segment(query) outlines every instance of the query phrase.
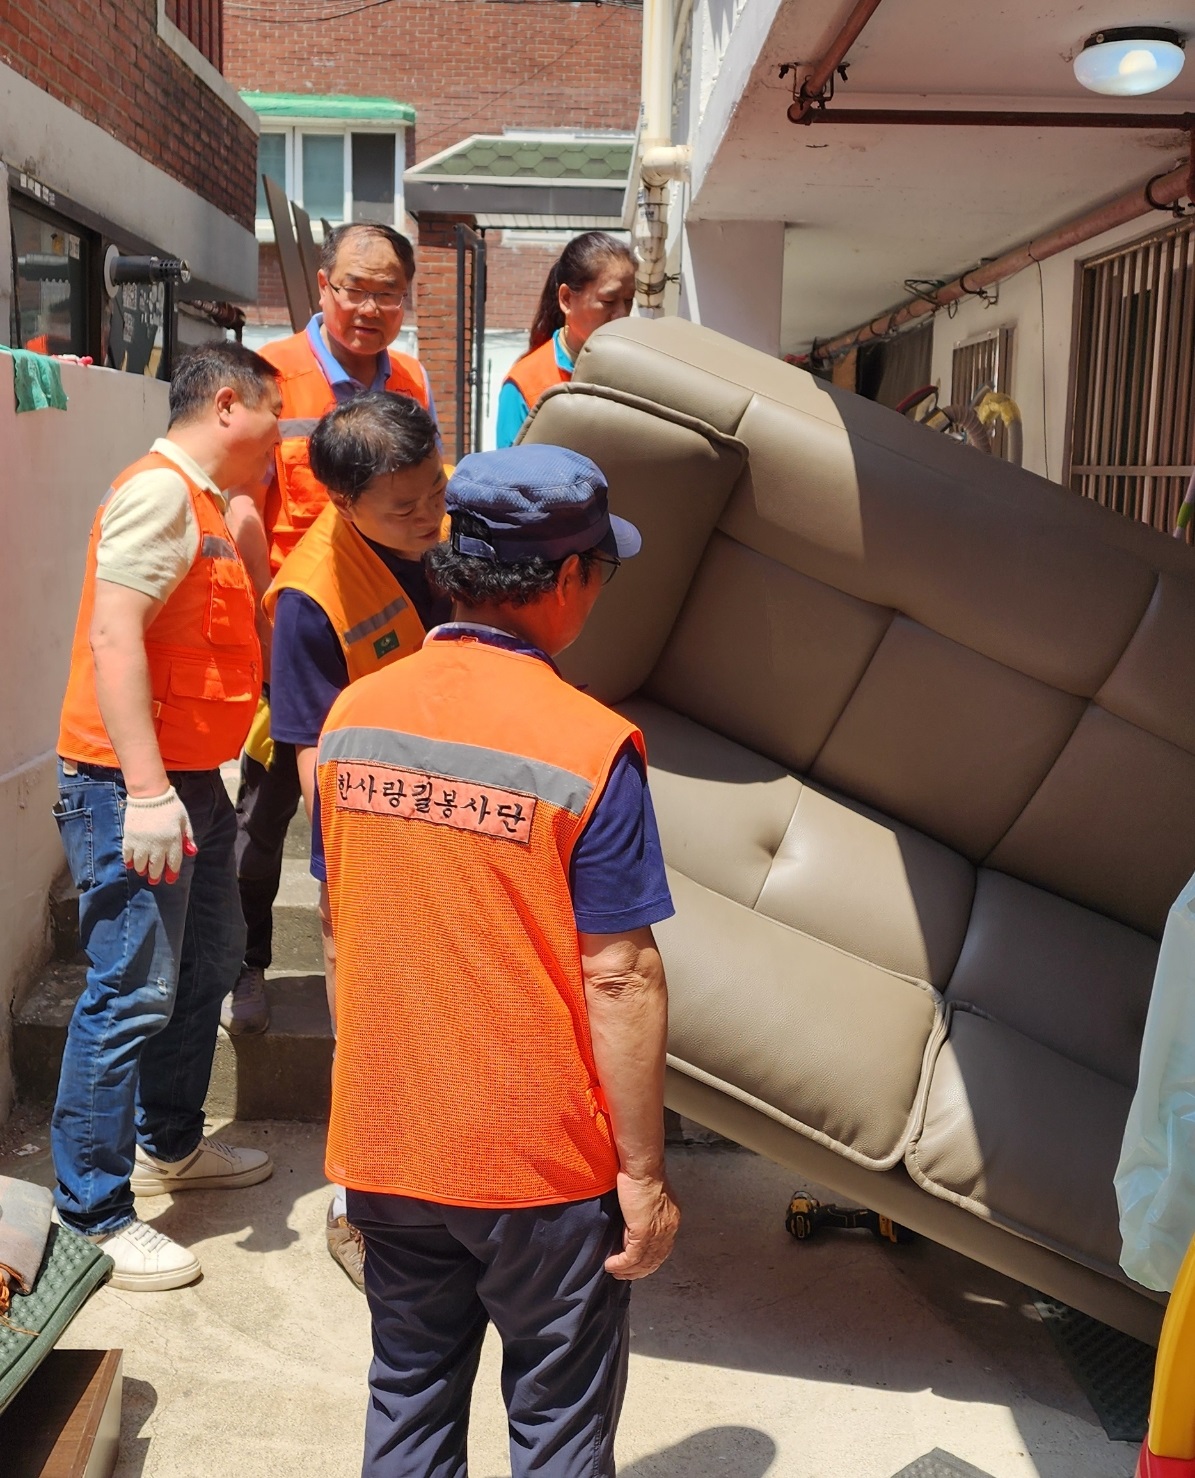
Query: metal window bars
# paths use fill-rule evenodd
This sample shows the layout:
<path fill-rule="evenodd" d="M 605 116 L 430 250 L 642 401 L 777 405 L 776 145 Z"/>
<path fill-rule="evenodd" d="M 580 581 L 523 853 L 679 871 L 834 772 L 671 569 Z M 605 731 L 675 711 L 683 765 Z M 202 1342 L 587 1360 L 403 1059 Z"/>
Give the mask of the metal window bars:
<path fill-rule="evenodd" d="M 1127 516 L 1166 532 L 1174 531 L 1184 493 L 1195 471 L 1195 220 L 1185 220 L 1134 244 L 1083 262 L 1078 287 L 1075 366 L 1068 479 L 1073 490 Z"/>

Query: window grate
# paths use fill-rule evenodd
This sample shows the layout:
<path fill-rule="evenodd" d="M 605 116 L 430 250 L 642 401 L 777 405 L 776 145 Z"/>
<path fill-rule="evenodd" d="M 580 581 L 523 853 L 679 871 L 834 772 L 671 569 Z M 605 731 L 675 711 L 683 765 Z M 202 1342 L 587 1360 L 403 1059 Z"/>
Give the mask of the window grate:
<path fill-rule="evenodd" d="M 950 404 L 954 406 L 971 406 L 983 389 L 1010 394 L 1013 328 L 1005 327 L 974 341 L 955 347 L 952 358 L 952 379 Z M 992 454 L 1003 458 L 1007 456 L 1007 433 L 1003 421 L 997 420 L 991 428 Z"/>
<path fill-rule="evenodd" d="M 1082 264 L 1079 287 L 1069 477 L 1071 489 L 1127 516 L 1167 532 L 1174 529 L 1180 503 L 1195 465 L 1195 222 L 1186 221 L 1128 247 Z"/>

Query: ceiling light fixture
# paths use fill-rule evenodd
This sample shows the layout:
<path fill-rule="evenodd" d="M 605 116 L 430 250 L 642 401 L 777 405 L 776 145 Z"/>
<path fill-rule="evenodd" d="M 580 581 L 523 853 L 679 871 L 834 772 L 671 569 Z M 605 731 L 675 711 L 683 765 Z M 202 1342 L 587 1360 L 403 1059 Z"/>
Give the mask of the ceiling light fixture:
<path fill-rule="evenodd" d="M 1089 37 L 1073 62 L 1076 79 L 1087 89 L 1101 94 L 1115 96 L 1137 96 L 1158 91 L 1176 79 L 1183 68 L 1185 38 L 1176 31 L 1155 27 L 1136 26 L 1105 29 Z"/>

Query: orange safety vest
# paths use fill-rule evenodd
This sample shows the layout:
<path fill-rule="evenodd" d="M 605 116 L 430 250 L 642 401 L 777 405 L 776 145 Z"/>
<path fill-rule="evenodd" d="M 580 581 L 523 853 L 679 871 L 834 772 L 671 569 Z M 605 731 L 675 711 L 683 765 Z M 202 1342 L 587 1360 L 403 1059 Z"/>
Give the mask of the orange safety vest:
<path fill-rule="evenodd" d="M 127 468 L 116 480 L 93 520 L 57 748 L 65 759 L 117 768 L 120 762 L 109 740 L 98 706 L 90 633 L 94 607 L 97 557 L 104 511 L 112 495 L 140 472 L 162 467 L 178 474 L 186 482 L 200 543 L 193 564 L 145 632 L 153 717 L 163 764 L 167 770 L 195 771 L 213 769 L 238 754 L 249 731 L 261 690 L 262 662 L 255 624 L 255 599 L 252 584 L 214 498 L 167 457 L 153 451 Z"/>
<path fill-rule="evenodd" d="M 341 643 L 350 683 L 420 649 L 426 631 L 412 603 L 393 574 L 348 519 L 329 502 L 285 562 L 263 598 L 263 607 L 272 622 L 279 594 L 285 589 L 296 589 L 313 599 L 328 617 Z"/>
<path fill-rule="evenodd" d="M 432 641 L 412 657 L 347 688 L 333 706 L 321 737 L 318 772 L 321 822 L 337 957 L 337 1043 L 326 1167 L 332 1181 L 357 1189 L 478 1207 L 531 1206 L 586 1199 L 614 1188 L 619 1162 L 593 1056 L 569 880 L 570 856 L 627 740 L 644 750 L 640 731 L 619 715 L 570 686 L 542 659 L 465 639 Z"/>
<path fill-rule="evenodd" d="M 522 395 L 529 410 L 533 409 L 544 392 L 552 386 L 570 381 L 572 377 L 572 372 L 561 368 L 556 359 L 555 336 L 517 360 L 505 378 L 514 383 Z"/>
<path fill-rule="evenodd" d="M 272 574 L 276 572 L 327 503 L 327 492 L 310 471 L 307 440 L 320 418 L 338 402 L 304 331 L 263 347 L 260 352 L 278 371 L 283 405 L 280 421 L 281 441 L 275 452 L 275 476 L 267 493 L 264 517 Z M 421 365 L 416 358 L 390 350 L 391 372 L 384 389 L 411 397 L 428 410 L 427 385 Z"/>

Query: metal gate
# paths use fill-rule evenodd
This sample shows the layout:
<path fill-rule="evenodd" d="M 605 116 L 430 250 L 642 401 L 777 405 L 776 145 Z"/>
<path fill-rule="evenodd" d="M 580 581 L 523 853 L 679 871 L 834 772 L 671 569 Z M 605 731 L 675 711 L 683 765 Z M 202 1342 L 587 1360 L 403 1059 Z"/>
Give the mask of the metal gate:
<path fill-rule="evenodd" d="M 457 281 L 456 344 L 455 460 L 459 461 L 466 453 L 481 449 L 483 418 L 483 395 L 486 283 L 486 243 L 483 235 L 462 224 L 455 225 Z"/>
<path fill-rule="evenodd" d="M 1119 512 L 1165 531 L 1173 530 L 1186 486 L 1195 469 L 1195 220 L 1188 220 L 1135 244 L 1084 263 L 1079 287 L 1069 483 L 1073 490 Z"/>

